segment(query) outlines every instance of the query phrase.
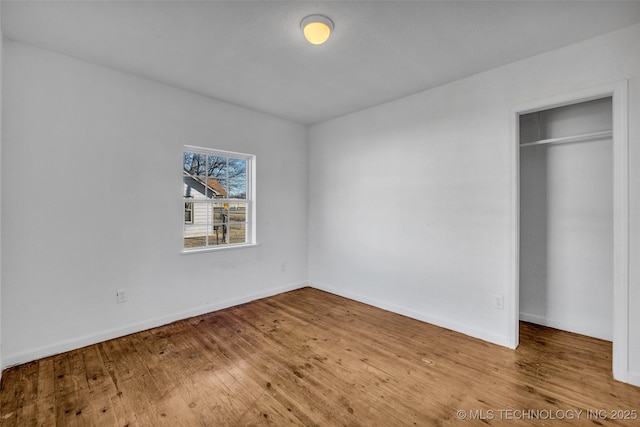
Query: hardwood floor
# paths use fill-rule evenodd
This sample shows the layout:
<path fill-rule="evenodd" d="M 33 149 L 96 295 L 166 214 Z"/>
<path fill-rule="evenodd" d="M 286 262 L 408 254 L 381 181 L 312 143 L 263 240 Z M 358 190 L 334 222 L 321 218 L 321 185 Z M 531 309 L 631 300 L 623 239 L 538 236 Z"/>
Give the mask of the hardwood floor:
<path fill-rule="evenodd" d="M 5 426 L 155 426 L 342 425 L 383 426 L 406 425 L 430 426 L 451 425 L 640 425 L 640 388 L 616 382 L 611 377 L 611 343 L 530 324 L 521 324 L 521 346 L 514 351 L 313 289 L 306 288 L 153 329 L 8 369 L 3 375 L 0 396 L 0 425 Z"/>

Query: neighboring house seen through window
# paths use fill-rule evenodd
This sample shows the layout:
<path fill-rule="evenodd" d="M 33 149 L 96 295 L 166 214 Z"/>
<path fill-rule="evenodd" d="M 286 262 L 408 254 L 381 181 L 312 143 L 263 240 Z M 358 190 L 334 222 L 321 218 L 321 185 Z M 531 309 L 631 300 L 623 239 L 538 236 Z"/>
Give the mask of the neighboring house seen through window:
<path fill-rule="evenodd" d="M 254 196 L 251 181 L 255 161 L 255 157 L 251 155 L 186 146 L 183 158 L 184 251 L 233 245 L 254 244 L 254 223 L 253 206 Z"/>

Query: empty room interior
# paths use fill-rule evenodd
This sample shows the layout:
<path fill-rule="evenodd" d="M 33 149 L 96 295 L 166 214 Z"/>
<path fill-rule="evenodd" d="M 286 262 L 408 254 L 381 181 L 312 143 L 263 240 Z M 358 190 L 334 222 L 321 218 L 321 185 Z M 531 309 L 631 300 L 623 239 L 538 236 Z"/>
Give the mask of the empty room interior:
<path fill-rule="evenodd" d="M 0 246 L 0 425 L 45 425 L 155 426 L 160 425 L 639 425 L 640 413 L 640 1 L 5 1 L 1 1 Z"/>

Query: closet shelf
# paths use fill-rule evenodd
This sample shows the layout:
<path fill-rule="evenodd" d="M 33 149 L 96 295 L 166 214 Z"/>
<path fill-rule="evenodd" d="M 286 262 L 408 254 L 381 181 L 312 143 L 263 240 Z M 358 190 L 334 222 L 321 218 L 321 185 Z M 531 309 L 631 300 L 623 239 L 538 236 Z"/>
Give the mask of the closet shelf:
<path fill-rule="evenodd" d="M 526 143 L 520 144 L 520 147 L 525 147 L 537 145 L 566 143 L 587 141 L 602 138 L 610 137 L 614 134 L 611 130 L 607 131 L 603 131 L 571 136 L 555 138 L 545 139 Z"/>

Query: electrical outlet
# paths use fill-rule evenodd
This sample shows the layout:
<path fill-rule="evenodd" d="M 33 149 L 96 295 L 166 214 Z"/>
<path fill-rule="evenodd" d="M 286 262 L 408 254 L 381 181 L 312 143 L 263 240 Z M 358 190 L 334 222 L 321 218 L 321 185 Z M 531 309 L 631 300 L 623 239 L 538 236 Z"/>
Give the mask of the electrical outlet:
<path fill-rule="evenodd" d="M 127 295 L 126 290 L 122 289 L 118 290 L 117 289 L 116 297 L 117 303 L 123 303 L 127 301 Z"/>
<path fill-rule="evenodd" d="M 494 308 L 499 309 L 504 309 L 504 297 L 501 295 L 494 295 Z"/>
<path fill-rule="evenodd" d="M 280 271 L 283 272 L 286 270 L 286 262 L 285 262 L 281 264 L 280 265 Z"/>

